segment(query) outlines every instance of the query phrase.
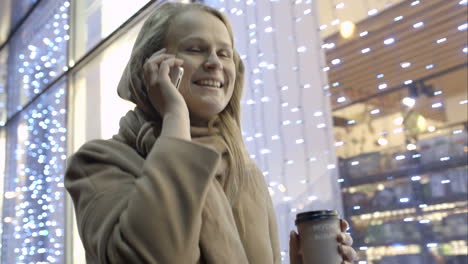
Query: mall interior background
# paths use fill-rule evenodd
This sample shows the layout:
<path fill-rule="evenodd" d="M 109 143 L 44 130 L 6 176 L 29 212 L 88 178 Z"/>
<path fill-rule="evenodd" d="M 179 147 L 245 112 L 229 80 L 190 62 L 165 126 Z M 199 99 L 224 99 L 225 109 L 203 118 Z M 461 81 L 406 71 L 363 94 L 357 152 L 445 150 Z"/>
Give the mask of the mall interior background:
<path fill-rule="evenodd" d="M 246 88 L 243 100 L 243 135 L 252 158 L 263 172 L 277 212 L 284 263 L 288 263 L 288 237 L 295 216 L 299 211 L 328 208 L 337 209 L 350 223 L 360 264 L 446 264 L 467 263 L 467 177 L 467 98 L 467 0 L 260 0 L 204 0 L 230 17 L 235 30 L 237 47 L 246 65 Z M 134 105 L 117 98 L 116 87 L 142 22 L 148 14 L 160 1 L 137 0 L 131 1 L 103 0 L 1 0 L 0 5 L 0 172 L 1 263 L 84 263 L 83 251 L 77 234 L 72 207 L 63 186 L 63 175 L 67 158 L 87 140 L 110 137 L 117 131 L 119 118 Z"/>

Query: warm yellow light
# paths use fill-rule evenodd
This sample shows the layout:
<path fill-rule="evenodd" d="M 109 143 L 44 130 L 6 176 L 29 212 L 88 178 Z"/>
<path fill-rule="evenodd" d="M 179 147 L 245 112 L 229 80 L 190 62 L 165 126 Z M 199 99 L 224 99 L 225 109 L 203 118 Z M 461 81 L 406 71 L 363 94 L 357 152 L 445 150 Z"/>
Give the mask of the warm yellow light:
<path fill-rule="evenodd" d="M 417 126 L 419 130 L 420 132 L 421 130 L 421 132 L 426 130 L 427 128 L 427 122 L 425 118 L 423 117 L 425 116 L 419 115 L 417 119 Z"/>
<path fill-rule="evenodd" d="M 340 28 L 340 33 L 343 38 L 347 38 L 351 37 L 354 33 L 355 29 L 355 25 L 353 22 L 349 21 L 345 21 L 341 23 Z"/>

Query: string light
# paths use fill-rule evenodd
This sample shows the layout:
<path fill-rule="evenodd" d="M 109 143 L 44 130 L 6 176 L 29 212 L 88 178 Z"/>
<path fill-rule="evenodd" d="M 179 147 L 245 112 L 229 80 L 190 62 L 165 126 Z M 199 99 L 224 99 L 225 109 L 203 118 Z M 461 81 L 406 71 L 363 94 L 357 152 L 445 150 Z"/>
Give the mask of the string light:
<path fill-rule="evenodd" d="M 337 65 L 341 63 L 341 59 L 337 59 L 339 58 L 333 60 L 330 62 L 334 65 Z"/>
<path fill-rule="evenodd" d="M 464 23 L 466 24 L 463 24 L 457 27 L 459 28 L 456 28 L 460 31 L 466 30 L 468 27 L 468 23 Z"/>
<path fill-rule="evenodd" d="M 364 31 L 359 34 L 360 37 L 364 37 L 368 35 L 369 32 L 368 31 Z"/>
<path fill-rule="evenodd" d="M 9 134 L 18 136 L 9 138 L 6 150 L 8 167 L 5 176 L 5 198 L 3 204 L 3 246 L 11 249 L 11 254 L 2 255 L 2 260 L 6 263 L 65 263 L 65 237 L 65 193 L 63 183 L 66 155 L 66 99 L 65 80 L 60 81 L 46 91 L 45 90 L 62 72 L 66 71 L 66 54 L 69 37 L 68 13 L 70 4 L 68 1 L 42 1 L 33 11 L 26 21 L 11 38 L 9 44 L 12 56 L 8 66 L 11 71 L 8 81 L 9 87 L 19 87 L 17 91 L 9 93 L 7 102 L 8 118 L 21 111 L 14 119 L 10 119 L 6 128 Z M 39 95 L 35 101 L 29 102 Z M 28 108 L 23 107 L 29 103 Z"/>
<path fill-rule="evenodd" d="M 376 9 L 372 9 L 368 11 L 368 15 L 371 16 L 373 16 L 377 14 L 378 12 L 378 10 Z"/>
<path fill-rule="evenodd" d="M 342 103 L 346 101 L 346 98 L 344 97 L 339 97 L 337 100 L 338 103 Z"/>
<path fill-rule="evenodd" d="M 410 67 L 411 65 L 411 63 L 409 62 L 403 62 L 399 65 L 402 66 L 400 67 L 404 69 Z"/>
<path fill-rule="evenodd" d="M 384 42 L 385 45 L 390 45 L 394 43 L 395 43 L 395 39 L 393 38 L 387 38 L 389 39 L 385 39 Z"/>
<path fill-rule="evenodd" d="M 383 84 L 379 84 L 378 89 L 381 90 L 385 89 L 389 86 L 385 83 L 381 83 Z"/>
<path fill-rule="evenodd" d="M 402 103 L 407 106 L 409 107 L 413 107 L 415 104 L 416 100 L 414 98 L 406 97 L 404 99 L 403 97 Z"/>
<path fill-rule="evenodd" d="M 364 48 L 366 49 L 362 49 L 361 52 L 363 54 L 369 53 L 371 50 L 370 48 Z"/>
<path fill-rule="evenodd" d="M 430 107 L 434 108 L 438 108 L 442 107 L 442 103 L 438 102 L 438 103 L 431 104 L 433 105 Z"/>
<path fill-rule="evenodd" d="M 413 28 L 415 28 L 416 29 L 424 26 L 424 22 L 418 22 L 414 24 L 413 23 Z"/>

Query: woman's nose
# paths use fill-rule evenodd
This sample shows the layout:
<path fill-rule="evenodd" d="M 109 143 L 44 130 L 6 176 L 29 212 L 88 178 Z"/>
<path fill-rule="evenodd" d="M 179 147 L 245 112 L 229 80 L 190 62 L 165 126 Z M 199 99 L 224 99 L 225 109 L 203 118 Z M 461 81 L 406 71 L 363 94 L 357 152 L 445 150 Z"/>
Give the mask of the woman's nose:
<path fill-rule="evenodd" d="M 204 66 L 205 68 L 210 70 L 217 69 L 222 69 L 222 64 L 217 54 L 213 53 L 207 57 L 207 58 L 204 64 Z"/>

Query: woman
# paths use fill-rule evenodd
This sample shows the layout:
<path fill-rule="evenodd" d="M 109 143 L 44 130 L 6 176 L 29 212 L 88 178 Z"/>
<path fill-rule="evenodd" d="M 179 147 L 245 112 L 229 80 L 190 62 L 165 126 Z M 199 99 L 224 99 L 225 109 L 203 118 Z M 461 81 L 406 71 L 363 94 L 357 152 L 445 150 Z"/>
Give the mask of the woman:
<path fill-rule="evenodd" d="M 244 66 L 233 46 L 232 30 L 226 18 L 214 9 L 198 4 L 164 3 L 153 12 L 143 26 L 134 46 L 131 57 L 118 86 L 119 96 L 138 105 L 121 119 L 119 133 L 109 140 L 97 140 L 86 143 L 72 158 L 67 169 L 65 184 L 74 201 L 80 235 L 85 246 L 87 263 L 281 263 L 277 230 L 272 203 L 262 176 L 248 157 L 240 132 L 240 101 L 243 85 Z M 170 79 L 169 72 L 180 65 L 185 69 L 178 91 Z M 353 260 L 350 236 L 343 233 L 341 251 L 345 259 Z M 295 247 L 296 235 L 292 241 L 293 259 L 299 255 Z"/>

